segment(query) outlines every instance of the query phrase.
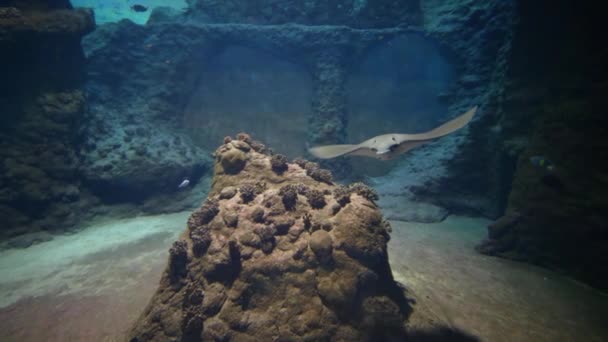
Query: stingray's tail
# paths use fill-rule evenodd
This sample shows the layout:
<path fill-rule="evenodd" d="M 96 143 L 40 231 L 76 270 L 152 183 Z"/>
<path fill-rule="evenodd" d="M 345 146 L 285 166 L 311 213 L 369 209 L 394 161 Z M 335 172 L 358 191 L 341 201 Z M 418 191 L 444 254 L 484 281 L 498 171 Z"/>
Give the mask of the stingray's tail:
<path fill-rule="evenodd" d="M 308 149 L 309 153 L 318 158 L 323 159 L 328 159 L 333 158 L 347 154 L 359 148 L 359 145 L 345 144 L 340 144 L 338 145 L 329 145 L 314 147 Z"/>

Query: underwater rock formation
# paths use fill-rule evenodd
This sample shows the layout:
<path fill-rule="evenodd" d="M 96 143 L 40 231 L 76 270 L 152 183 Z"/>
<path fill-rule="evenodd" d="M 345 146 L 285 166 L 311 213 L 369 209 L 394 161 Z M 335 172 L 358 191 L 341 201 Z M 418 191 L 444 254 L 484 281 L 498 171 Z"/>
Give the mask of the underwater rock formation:
<path fill-rule="evenodd" d="M 423 12 L 428 19 L 426 29 L 444 45 L 450 49 L 461 68 L 459 79 L 451 91 L 441 94 L 443 100 L 449 104 L 451 110 L 468 105 L 480 105 L 482 113 L 478 120 L 472 122 L 469 132 L 460 142 L 447 139 L 440 143 L 444 149 L 449 150 L 448 144 L 456 144 L 452 157 L 439 162 L 445 169 L 445 175 L 427 180 L 422 184 L 411 188 L 417 199 L 427 201 L 446 208 L 452 212 L 497 217 L 503 212 L 506 205 L 506 194 L 510 185 L 515 159 L 502 145 L 500 132 L 492 128 L 500 124 L 502 103 L 508 67 L 507 60 L 510 51 L 514 26 L 516 20 L 515 1 L 487 1 L 482 3 L 474 1 L 447 1 L 433 7 L 424 8 Z M 438 157 L 442 160 L 445 156 L 440 152 Z"/>
<path fill-rule="evenodd" d="M 244 2 L 232 0 L 226 1 L 202 0 L 186 0 L 190 7 L 188 17 L 207 23 L 244 23 L 261 25 L 294 23 L 308 25 L 342 25 L 360 28 L 376 28 L 418 24 L 421 20 L 420 5 L 418 0 L 403 0 L 399 1 L 387 0 L 376 0 L 372 1 L 362 0 L 339 0 L 330 2 L 321 0 L 305 1 L 290 0 L 277 2 L 272 0 L 256 0 Z"/>
<path fill-rule="evenodd" d="M 391 173 L 375 181 L 383 203 L 383 196 L 390 203 L 402 202 L 403 206 L 396 211 L 402 218 L 427 221 L 433 218 L 440 219 L 446 216 L 441 212 L 484 216 L 492 218 L 499 217 L 504 211 L 517 155 L 501 143 L 507 139 L 500 128 L 525 123 L 525 118 L 520 117 L 510 120 L 503 111 L 505 90 L 507 83 L 508 59 L 512 43 L 514 24 L 517 19 L 515 1 L 490 1 L 455 0 L 451 1 L 420 1 L 424 20 L 423 29 L 429 37 L 438 43 L 442 52 L 455 67 L 458 73 L 457 81 L 449 90 L 438 95 L 438 99 L 447 105 L 451 113 L 460 113 L 475 105 L 480 105 L 480 112 L 468 129 L 411 152 Z M 418 209 L 420 201 L 434 205 Z M 429 214 L 420 214 L 429 209 Z"/>
<path fill-rule="evenodd" d="M 605 114 L 608 73 L 605 61 L 607 57 L 606 50 L 596 43 L 604 38 L 598 28 L 603 24 L 602 9 L 591 3 L 574 3 L 566 1 L 536 1 L 520 5 L 520 21 L 515 32 L 512 55 L 510 59 L 509 86 L 505 94 L 505 116 L 511 124 L 503 128 L 508 138 L 504 143 L 519 156 L 505 215 L 488 227 L 488 239 L 478 246 L 478 250 L 484 253 L 533 263 L 558 270 L 603 290 L 608 290 L 608 213 L 608 145 L 606 141 L 608 122 Z M 540 157 L 553 167 L 549 168 L 531 162 L 533 157 Z M 546 40 L 546 31 L 559 38 L 559 45 Z M 571 27 L 578 27 L 575 33 Z"/>
<path fill-rule="evenodd" d="M 174 132 L 185 119 L 181 115 L 198 84 L 211 81 L 205 78 L 205 67 L 230 47 L 242 47 L 267 53 L 295 64 L 310 72 L 312 83 L 312 107 L 308 119 L 308 144 L 313 145 L 345 142 L 347 121 L 346 98 L 344 91 L 348 65 L 368 50 L 384 42 L 378 40 L 379 35 L 387 40 L 405 33 L 422 34 L 419 30 L 402 27 L 382 29 L 357 29 L 341 26 L 215 24 L 203 24 L 195 22 L 185 22 L 176 18 L 174 22 L 166 21 L 140 26 L 126 21 L 104 25 L 86 39 L 84 43 L 90 63 L 88 89 L 91 105 L 90 142 L 84 151 L 86 168 L 99 161 L 99 149 L 118 161 L 121 157 L 110 150 L 112 145 L 123 140 L 123 126 L 130 124 L 148 130 L 152 126 Z M 341 177 L 349 171 L 344 159 L 333 163 L 334 169 Z M 199 116 L 212 123 L 217 113 L 211 115 L 201 106 Z M 197 141 L 196 132 L 191 133 L 192 138 Z M 244 115 L 242 121 L 251 120 Z M 277 125 L 277 131 L 284 128 Z"/>
<path fill-rule="evenodd" d="M 347 142 L 348 96 L 345 84 L 354 65 L 371 51 L 405 34 L 415 34 L 438 44 L 441 53 L 458 72 L 458 81 L 449 91 L 436 95 L 453 113 L 459 113 L 475 105 L 481 105 L 482 116 L 471 127 L 470 132 L 447 138 L 427 148 L 426 152 L 407 158 L 432 160 L 434 172 L 415 167 L 418 162 L 404 163 L 402 173 L 414 174 L 417 181 L 409 185 L 403 197 L 431 203 L 442 213 L 448 212 L 480 214 L 491 217 L 498 217 L 506 205 L 506 195 L 513 170 L 514 157 L 500 148 L 500 136 L 489 130 L 501 119 L 494 109 L 499 109 L 504 87 L 505 57 L 509 53 L 515 11 L 514 1 L 454 1 L 361 2 L 342 4 L 340 15 L 312 20 L 297 20 L 309 10 L 296 11 L 302 4 L 288 2 L 280 5 L 264 1 L 248 4 L 227 2 L 191 1 L 189 12 L 184 16 L 166 16 L 143 27 L 125 21 L 105 26 L 87 40 L 86 45 L 92 60 L 90 91 L 93 102 L 106 103 L 121 100 L 107 89 L 118 89 L 139 98 L 140 87 L 147 88 L 141 101 L 151 98 L 156 106 L 167 110 L 150 110 L 153 114 L 141 121 L 153 121 L 160 117 L 172 124 L 182 120 L 174 115 L 181 110 L 198 85 L 214 81 L 205 78 L 205 61 L 211 61 L 231 47 L 242 47 L 263 52 L 303 67 L 309 72 L 312 83 L 311 111 L 308 115 L 307 142 L 310 146 Z M 322 164 L 332 169 L 339 178 L 351 176 L 348 159 L 342 158 Z M 391 9 L 391 16 L 369 16 L 370 21 L 362 20 L 361 15 L 374 8 Z M 330 13 L 325 4 L 312 1 L 305 6 L 321 9 L 320 14 Z M 95 116 L 99 121 L 107 120 L 110 126 L 115 119 L 107 119 L 106 108 L 101 108 Z M 203 103 L 199 110 L 205 122 L 213 122 L 213 115 L 207 114 Z M 116 113 L 124 113 L 134 99 L 125 95 L 130 104 L 120 105 Z M 97 150 L 93 147 L 89 160 L 95 161 Z M 315 26 L 297 25 L 319 23 L 330 25 Z M 358 19 L 342 21 L 340 16 Z M 147 110 L 134 117 L 146 117 Z M 341 23 L 362 29 L 340 26 Z M 192 132 L 192 138 L 197 141 L 196 133 Z"/>
<path fill-rule="evenodd" d="M 89 108 L 82 126 L 83 143 L 80 152 L 82 159 L 81 171 L 85 182 L 94 194 L 109 202 L 120 202 L 137 201 L 161 194 L 175 192 L 179 183 L 185 178 L 196 183 L 204 173 L 210 170 L 211 163 L 205 151 L 195 146 L 189 137 L 183 133 L 180 116 L 186 96 L 181 90 L 192 86 L 192 79 L 187 71 L 190 65 L 183 61 L 189 51 L 181 44 L 170 39 L 149 39 L 145 42 L 146 28 L 127 21 L 116 24 L 106 24 L 85 39 L 84 44 L 88 62 L 86 87 L 89 103 Z"/>
<path fill-rule="evenodd" d="M 237 140 L 228 139 L 215 152 L 215 173 L 210 194 L 204 205 L 190 216 L 187 229 L 171 249 L 169 264 L 162 277 L 159 288 L 129 334 L 129 341 L 206 340 L 243 340 L 260 341 L 300 339 L 311 340 L 401 340 L 405 337 L 404 322 L 410 310 L 402 289 L 393 279 L 388 262 L 387 247 L 390 229 L 373 201 L 376 197 L 372 190 L 361 184 L 344 187 L 313 179 L 299 164 L 288 163 L 285 171 L 278 173 L 272 166 L 272 156 L 264 153 L 264 146 L 251 140 L 248 135 L 240 135 Z"/>
<path fill-rule="evenodd" d="M 78 220 L 74 209 L 83 196 L 77 176 L 80 165 L 77 154 L 78 128 L 84 114 L 86 102 L 83 88 L 85 60 L 80 43 L 81 37 L 94 29 L 93 13 L 88 10 L 72 10 L 69 1 L 5 1 L 0 8 L 0 102 L 0 195 L 0 220 L 4 223 L 0 233 L 0 239 L 19 234 L 70 226 Z"/>

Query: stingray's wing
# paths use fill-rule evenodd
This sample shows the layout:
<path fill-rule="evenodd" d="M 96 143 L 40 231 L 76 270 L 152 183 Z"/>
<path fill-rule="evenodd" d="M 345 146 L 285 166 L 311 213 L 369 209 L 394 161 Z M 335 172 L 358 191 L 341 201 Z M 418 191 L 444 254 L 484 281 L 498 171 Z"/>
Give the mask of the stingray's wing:
<path fill-rule="evenodd" d="M 393 156 L 404 153 L 416 147 L 432 140 L 449 134 L 465 126 L 472 118 L 477 110 L 477 105 L 464 114 L 433 129 L 427 132 L 418 134 L 387 134 L 371 138 L 359 144 L 350 144 L 328 145 L 310 148 L 309 152 L 317 158 L 328 159 L 344 155 L 353 155 L 364 156 L 382 159 L 390 159 L 390 157 L 384 158 L 370 148 L 377 139 L 381 139 L 386 136 L 395 137 L 396 141 L 400 146 L 390 154 Z"/>
<path fill-rule="evenodd" d="M 359 145 L 345 144 L 340 144 L 338 145 L 327 145 L 310 148 L 308 151 L 314 156 L 318 158 L 324 159 L 328 159 L 333 158 L 351 153 L 359 148 Z"/>
<path fill-rule="evenodd" d="M 349 144 L 327 145 L 314 147 L 308 149 L 309 153 L 318 158 L 323 159 L 329 159 L 345 155 L 349 155 L 364 156 L 369 157 L 378 158 L 376 152 L 365 146 L 365 141 L 364 143 L 353 145 L 355 144 Z"/>
<path fill-rule="evenodd" d="M 477 105 L 465 113 L 433 129 L 424 133 L 414 134 L 396 134 L 397 139 L 400 143 L 412 141 L 422 141 L 435 139 L 444 136 L 453 132 L 463 127 L 469 123 L 475 114 L 477 110 Z"/>
<path fill-rule="evenodd" d="M 420 140 L 404 141 L 400 143 L 398 147 L 391 153 L 392 157 L 395 156 L 405 153 L 417 147 L 426 143 L 430 142 L 432 140 L 428 139 L 430 140 Z"/>

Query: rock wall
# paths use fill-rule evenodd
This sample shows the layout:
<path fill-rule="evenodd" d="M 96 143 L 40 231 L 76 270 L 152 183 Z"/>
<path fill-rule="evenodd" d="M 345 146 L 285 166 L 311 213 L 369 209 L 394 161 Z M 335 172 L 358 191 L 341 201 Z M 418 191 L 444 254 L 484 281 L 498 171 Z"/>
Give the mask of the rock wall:
<path fill-rule="evenodd" d="M 183 121 L 189 134 L 197 145 L 212 150 L 225 136 L 246 130 L 255 136 L 273 146 L 277 146 L 281 153 L 291 158 L 302 156 L 306 153 L 305 144 L 308 132 L 307 121 L 311 114 L 310 102 L 312 89 L 312 79 L 307 69 L 300 65 L 261 50 L 239 46 L 230 46 L 196 66 L 199 80 L 193 89 L 189 89 L 190 98 L 184 110 Z"/>
<path fill-rule="evenodd" d="M 154 71 L 159 61 L 172 60 L 167 70 L 189 70 L 183 82 L 171 83 L 160 77 L 161 83 L 170 83 L 179 104 L 186 96 L 195 96 L 192 90 L 211 86 L 212 79 L 206 78 L 204 62 L 195 63 L 191 61 L 210 61 L 209 65 L 226 50 L 234 47 L 252 49 L 298 65 L 308 71 L 312 82 L 311 109 L 307 119 L 307 141 L 290 141 L 289 151 L 278 151 L 290 154 L 307 145 L 319 145 L 350 141 L 347 135 L 349 124 L 349 94 L 348 81 L 362 59 L 406 34 L 418 35 L 432 42 L 452 67 L 457 81 L 448 89 L 437 94 L 438 105 L 447 108 L 445 118 L 459 114 L 474 105 L 481 105 L 481 111 L 470 129 L 444 139 L 419 153 L 411 154 L 395 172 L 411 176 L 384 183 L 408 183 L 385 193 L 393 203 L 413 200 L 428 203 L 440 212 L 465 213 L 496 217 L 504 211 L 508 189 L 515 164 L 515 155 L 507 148 L 503 148 L 501 100 L 504 92 L 506 60 L 510 47 L 515 12 L 514 1 L 427 1 L 401 2 L 398 13 L 410 13 L 418 19 L 394 23 L 378 18 L 373 27 L 393 26 L 385 29 L 353 29 L 341 26 L 272 25 L 277 23 L 298 22 L 298 11 L 287 15 L 274 7 L 297 8 L 300 4 L 269 5 L 276 18 L 264 19 L 265 2 L 254 8 L 241 4 L 239 10 L 229 11 L 233 3 L 191 2 L 192 9 L 183 17 L 156 9 L 148 26 L 132 28 L 125 21 L 109 28 L 112 34 L 100 34 L 101 40 L 111 36 L 118 37 L 105 46 L 122 46 L 109 54 L 101 54 L 102 48 L 92 52 L 92 59 L 105 60 L 118 59 L 121 54 L 130 54 L 120 62 L 128 69 L 140 70 L 141 77 L 151 84 L 163 74 Z M 194 108 L 200 112 L 186 117 L 189 122 L 207 122 L 213 127 L 214 118 L 223 114 L 206 105 L 204 99 Z M 334 171 L 338 177 L 356 177 L 346 157 L 322 163 Z M 133 80 L 125 81 L 126 71 L 101 81 L 107 83 L 106 88 L 114 87 L 115 83 L 132 84 Z M 194 129 L 189 132 L 195 141 L 206 141 L 201 132 Z M 94 175 L 107 166 L 91 164 Z M 144 92 L 150 99 L 158 102 L 155 92 Z M 183 106 L 171 104 L 173 112 L 178 113 Z M 103 151 L 109 150 L 116 139 L 112 138 Z M 415 165 L 432 165 L 433 172 Z M 364 6 L 384 6 L 382 2 L 373 2 Z M 277 120 L 278 131 L 288 131 Z M 96 148 L 91 148 L 92 160 L 96 160 Z M 107 67 L 100 63 L 96 75 Z M 334 19 L 330 24 L 341 24 L 340 19 Z M 160 43 L 162 39 L 171 40 L 171 44 Z M 148 67 L 152 76 L 143 76 Z M 100 80 L 93 75 L 93 84 Z M 418 28 L 404 26 L 418 24 Z M 251 22 L 265 25 L 242 24 Z"/>
<path fill-rule="evenodd" d="M 115 171 L 103 169 L 110 160 L 120 162 L 120 156 L 124 151 L 111 147 L 118 143 L 125 144 L 123 127 L 130 123 L 118 118 L 122 117 L 134 122 L 151 122 L 154 127 L 193 127 L 187 131 L 194 141 L 208 141 L 205 130 L 195 130 L 195 126 L 207 120 L 212 128 L 222 115 L 234 118 L 234 114 L 221 112 L 203 97 L 194 99 L 199 89 L 212 86 L 215 80 L 207 68 L 216 65 L 225 52 L 238 48 L 269 55 L 285 63 L 291 63 L 302 71 L 302 83 L 311 82 L 310 110 L 306 114 L 306 141 L 289 141 L 285 143 L 287 150 L 281 152 L 282 144 L 276 145 L 280 153 L 290 154 L 297 150 L 303 151 L 307 143 L 311 145 L 341 142 L 345 141 L 348 115 L 346 102 L 345 85 L 349 65 L 376 46 L 385 42 L 377 37 L 388 40 L 405 33 L 421 34 L 418 30 L 405 28 L 371 29 L 356 29 L 340 26 L 206 24 L 166 18 L 158 22 L 151 22 L 145 26 L 137 26 L 126 21 L 105 26 L 86 39 L 85 44 L 90 62 L 90 79 L 88 87 L 91 98 L 91 113 L 90 136 L 94 137 L 84 150 L 91 177 Z M 235 93 L 223 95 L 228 99 L 237 103 L 240 95 L 248 95 L 237 91 L 247 83 L 242 82 L 224 89 Z M 277 135 L 267 139 L 275 139 L 284 131 L 292 130 L 295 122 L 276 120 Z M 343 176 L 348 174 L 349 169 L 345 160 L 337 160 L 332 164 L 336 172 Z M 225 134 L 238 129 L 250 119 L 244 114 Z M 137 113 L 130 109 L 138 100 L 144 109 Z M 99 151 L 104 155 L 117 156 L 100 162 Z M 259 125 L 259 121 L 252 124 L 253 130 Z M 124 168 L 114 167 L 118 171 Z"/>
<path fill-rule="evenodd" d="M 242 6 L 242 11 L 227 11 L 233 3 L 193 2 L 190 12 L 182 14 L 155 8 L 148 25 L 139 26 L 126 21 L 101 27 L 85 40 L 88 61 L 86 93 L 88 105 L 79 125 L 79 174 L 85 187 L 107 202 L 140 202 L 155 196 L 172 194 L 182 178 L 190 178 L 195 184 L 209 167 L 204 150 L 195 145 L 203 132 L 185 129 L 190 121 L 183 113 L 193 102 L 194 91 L 211 82 L 203 72 L 208 63 L 232 47 L 252 49 L 291 63 L 308 72 L 311 83 L 311 107 L 307 117 L 307 141 L 289 143 L 299 146 L 346 142 L 349 122 L 347 82 L 356 65 L 373 51 L 404 35 L 413 34 L 434 41 L 448 62 L 455 66 L 459 80 L 452 90 L 439 94 L 439 98 L 453 115 L 475 104 L 491 109 L 502 91 L 503 57 L 509 49 L 510 22 L 513 18 L 512 2 L 486 2 L 482 4 L 469 1 L 442 2 L 428 0 L 419 2 L 360 2 L 335 5 L 348 11 L 331 18 L 316 17 L 310 13 L 334 13 L 326 4 L 309 2 L 310 10 L 285 12 L 274 7 L 300 9 L 301 3 L 275 5 L 261 1 L 257 7 Z M 500 136 L 488 134 L 488 129 L 500 119 L 495 115 L 482 115 L 469 132 L 444 139 L 433 147 L 409 158 L 400 169 L 410 174 L 407 186 L 387 194 L 398 202 L 405 197 L 434 203 L 441 212 L 470 212 L 493 216 L 501 209 L 512 159 L 494 151 Z M 353 176 L 348 161 L 343 158 L 324 163 L 340 177 Z M 344 24 L 363 28 L 359 29 L 342 26 L 302 26 L 291 22 L 310 24 Z M 423 162 L 433 168 L 433 173 L 416 166 Z M 213 112 L 198 117 L 213 121 Z M 202 9 L 213 18 L 205 19 Z M 270 17 L 264 14 L 268 8 L 272 9 Z M 497 68 L 489 65 L 499 60 Z M 266 25 L 242 24 L 249 22 Z"/>
<path fill-rule="evenodd" d="M 81 37 L 94 29 L 92 12 L 85 10 L 71 10 L 68 1 L 7 1 L 0 8 L 0 72 L 2 76 L 0 80 L 0 152 L 0 215 L 3 226 L 0 232 L 0 238 L 45 229 L 69 226 L 76 222 L 78 204 L 82 196 L 78 173 L 80 162 L 77 154 L 78 128 L 82 119 L 86 103 L 83 88 L 85 62 L 80 43 Z"/>
<path fill-rule="evenodd" d="M 308 25 L 343 25 L 360 28 L 371 28 L 392 27 L 402 25 L 414 25 L 420 23 L 421 17 L 419 1 L 411 0 L 394 1 L 390 0 L 376 0 L 372 1 L 362 0 L 314 1 L 302 1 L 290 0 L 286 1 L 262 0 L 247 1 L 187 0 L 190 7 L 189 16 L 207 23 L 231 23 L 268 24 L 279 24 L 294 23 Z"/>
<path fill-rule="evenodd" d="M 507 128 L 517 122 L 517 118 L 510 121 L 503 109 L 508 66 L 507 60 L 510 52 L 514 25 L 517 19 L 515 1 L 427 1 L 421 1 L 424 30 L 430 38 L 435 40 L 446 58 L 455 68 L 457 80 L 448 90 L 437 95 L 448 108 L 449 113 L 455 116 L 476 105 L 480 106 L 479 112 L 467 128 L 409 153 L 388 175 L 375 179 L 373 183 L 381 197 L 380 202 L 390 218 L 425 222 L 442 220 L 449 213 L 478 215 L 495 218 L 503 214 L 516 159 L 512 146 L 502 143 L 507 140 Z"/>
<path fill-rule="evenodd" d="M 196 53 L 203 53 L 206 47 L 205 39 L 201 39 L 196 46 L 189 46 L 188 32 L 168 38 L 156 31 L 148 29 L 125 20 L 117 24 L 106 24 L 84 40 L 84 45 L 88 60 L 86 89 L 89 101 L 89 109 L 82 126 L 83 143 L 80 152 L 83 162 L 81 168 L 85 182 L 94 194 L 109 202 L 124 202 L 141 201 L 151 196 L 176 192 L 179 184 L 187 177 L 194 185 L 210 167 L 210 160 L 205 151 L 195 146 L 185 132 L 182 123 L 182 112 L 189 98 L 184 89 L 191 90 L 196 79 L 191 71 L 194 61 L 187 59 Z"/>
<path fill-rule="evenodd" d="M 597 44 L 604 39 L 600 30 L 603 21 L 600 9 L 591 3 L 574 3 L 566 1 L 542 1 L 531 3 L 521 1 L 519 8 L 520 23 L 517 27 L 510 63 L 509 81 L 504 102 L 505 128 L 506 134 L 511 138 L 505 142 L 519 152 L 516 172 L 509 197 L 507 213 L 488 228 L 488 240 L 479 245 L 479 250 L 488 254 L 527 261 L 559 270 L 604 290 L 608 290 L 608 257 L 605 252 L 608 245 L 607 217 L 605 210 L 608 191 L 608 146 L 605 140 L 608 122 L 602 109 L 606 104 L 605 96 L 608 73 L 605 61 L 608 56 L 606 49 Z M 545 157 L 554 167 L 553 171 L 533 164 L 529 159 L 534 156 Z"/>
<path fill-rule="evenodd" d="M 188 219 L 188 228 L 171 249 L 168 266 L 162 277 L 159 288 L 150 303 L 129 334 L 129 341 L 272 340 L 404 340 L 404 323 L 410 309 L 402 290 L 393 279 L 388 262 L 387 247 L 389 228 L 375 204 L 376 194 L 364 185 L 337 186 L 332 183 L 331 174 L 314 163 L 300 160 L 292 164 L 283 156 L 264 154 L 266 147 L 241 133 L 236 140 L 226 139 L 215 153 L 215 174 L 209 199 Z"/>
<path fill-rule="evenodd" d="M 463 141 L 457 135 L 443 140 L 446 150 L 452 149 L 446 145 L 457 146 L 454 155 L 447 159 L 445 176 L 428 180 L 420 187 L 414 187 L 413 191 L 420 199 L 435 203 L 453 212 L 494 217 L 501 215 L 506 205 L 506 197 L 511 181 L 515 160 L 513 153 L 501 143 L 507 138 L 501 130 L 507 115 L 503 112 L 505 88 L 508 81 L 506 77 L 509 66 L 507 60 L 511 50 L 514 26 L 517 21 L 516 1 L 465 1 L 423 1 L 422 6 L 425 17 L 425 29 L 452 53 L 459 69 L 459 78 L 452 90 L 440 95 L 449 104 L 450 112 L 461 113 L 478 104 L 481 108 L 480 114 L 471 125 Z"/>

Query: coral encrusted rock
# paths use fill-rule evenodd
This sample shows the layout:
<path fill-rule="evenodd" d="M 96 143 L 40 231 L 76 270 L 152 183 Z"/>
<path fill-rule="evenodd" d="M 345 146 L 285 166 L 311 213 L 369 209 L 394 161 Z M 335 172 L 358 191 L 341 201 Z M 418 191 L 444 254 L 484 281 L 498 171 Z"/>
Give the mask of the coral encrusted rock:
<path fill-rule="evenodd" d="M 193 213 L 186 230 L 172 248 L 170 260 L 156 293 L 128 335 L 129 341 L 326 341 L 401 341 L 405 336 L 404 324 L 411 310 L 402 288 L 393 280 L 388 261 L 387 248 L 389 232 L 378 208 L 361 188 L 336 193 L 337 186 L 314 179 L 300 165 L 288 163 L 284 172 L 278 174 L 273 170 L 272 157 L 253 148 L 254 140 L 227 140 L 215 153 L 216 165 L 213 184 L 209 197 L 202 207 Z M 236 151 L 242 154 L 240 171 L 226 170 L 222 162 Z"/>

